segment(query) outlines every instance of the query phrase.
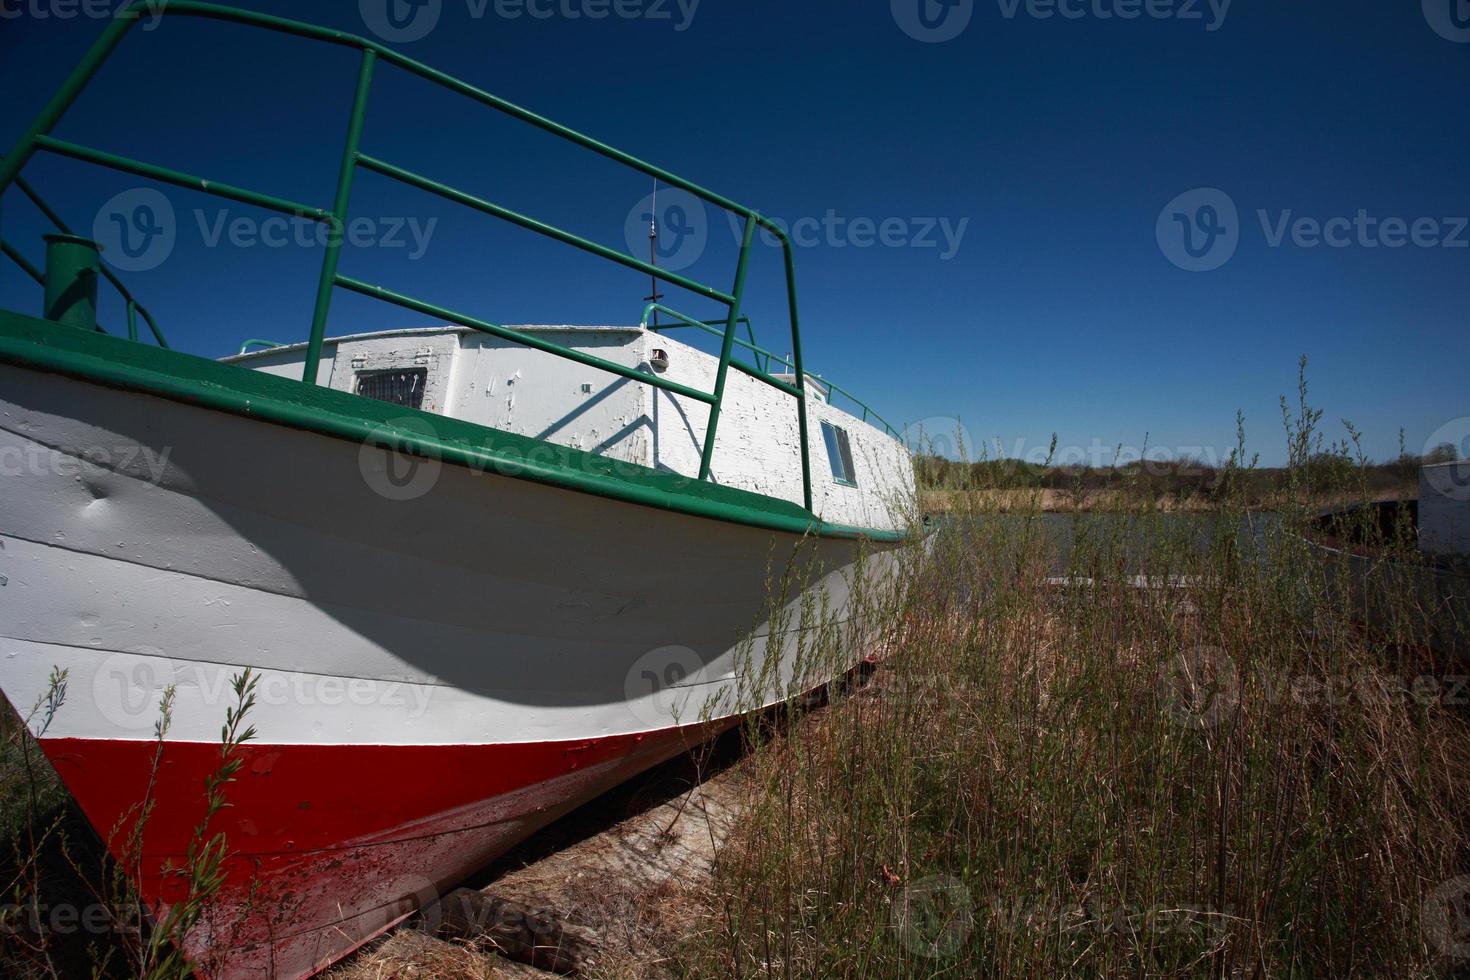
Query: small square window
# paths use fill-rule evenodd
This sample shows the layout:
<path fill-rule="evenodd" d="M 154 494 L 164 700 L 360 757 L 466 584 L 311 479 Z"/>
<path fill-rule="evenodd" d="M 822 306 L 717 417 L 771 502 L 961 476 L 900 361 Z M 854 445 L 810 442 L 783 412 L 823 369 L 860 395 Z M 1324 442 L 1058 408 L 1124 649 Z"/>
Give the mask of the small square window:
<path fill-rule="evenodd" d="M 820 423 L 834 480 L 842 485 L 857 487 L 857 480 L 847 430 L 825 422 Z"/>
<path fill-rule="evenodd" d="M 403 369 L 361 371 L 357 373 L 356 393 L 361 396 L 391 404 L 419 410 L 422 405 L 427 379 L 427 368 Z"/>

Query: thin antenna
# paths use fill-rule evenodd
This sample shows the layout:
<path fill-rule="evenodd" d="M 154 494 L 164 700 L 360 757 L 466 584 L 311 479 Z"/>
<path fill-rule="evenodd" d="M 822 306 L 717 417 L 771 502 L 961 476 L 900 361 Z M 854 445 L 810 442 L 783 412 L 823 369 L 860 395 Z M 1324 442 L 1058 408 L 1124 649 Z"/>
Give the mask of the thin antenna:
<path fill-rule="evenodd" d="M 657 203 L 658 181 L 655 177 L 650 218 L 649 236 L 650 250 L 650 264 L 657 267 L 658 214 Z M 651 274 L 651 293 L 644 301 L 657 304 L 663 297 L 658 288 L 658 278 L 656 274 Z M 659 325 L 658 316 L 659 312 L 655 307 L 652 318 L 652 326 L 656 330 Z"/>

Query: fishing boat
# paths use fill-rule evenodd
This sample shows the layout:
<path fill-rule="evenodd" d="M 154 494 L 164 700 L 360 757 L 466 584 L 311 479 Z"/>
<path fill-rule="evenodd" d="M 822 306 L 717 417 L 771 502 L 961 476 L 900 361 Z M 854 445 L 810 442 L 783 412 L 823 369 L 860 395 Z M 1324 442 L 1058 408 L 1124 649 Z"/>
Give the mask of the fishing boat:
<path fill-rule="evenodd" d="M 817 632 L 858 628 L 863 590 L 884 587 L 906 537 L 914 485 L 911 457 L 891 427 L 803 364 L 791 242 L 756 211 L 359 36 L 194 0 L 138 2 L 116 18 L 0 165 L 0 194 L 31 198 L 57 225 L 40 270 L 13 241 L 4 252 L 43 287 L 41 314 L 0 309 L 0 456 L 26 462 L 0 493 L 0 684 L 98 834 L 127 868 L 155 921 L 191 897 L 190 862 L 200 843 L 224 835 L 223 880 L 182 945 L 198 973 L 212 977 L 304 976 L 337 961 L 562 814 L 764 707 L 831 680 L 844 664 L 810 657 Z M 319 208 L 56 138 L 52 130 L 143 13 L 150 17 L 200 17 L 358 50 L 361 59 L 334 204 Z M 171 349 L 153 316 L 21 175 L 37 158 L 56 155 L 323 223 L 330 230 L 306 340 L 248 344 L 241 353 L 213 360 Z M 742 220 L 745 237 L 729 292 L 536 220 L 372 156 L 360 144 L 374 72 L 390 66 L 692 194 Z M 364 168 L 626 267 L 712 303 L 717 316 L 696 316 L 653 301 L 635 326 L 503 325 L 345 275 L 338 261 L 354 175 Z M 746 264 L 758 229 L 784 245 L 790 356 L 758 346 L 743 307 Z M 331 296 L 344 289 L 397 305 L 424 325 L 386 332 L 328 335 Z M 104 279 L 122 292 L 126 324 L 97 324 L 97 290 Z M 206 811 L 210 787 L 228 762 L 234 777 L 215 787 L 229 807 Z M 715 354 L 670 336 L 674 329 L 711 335 Z"/>

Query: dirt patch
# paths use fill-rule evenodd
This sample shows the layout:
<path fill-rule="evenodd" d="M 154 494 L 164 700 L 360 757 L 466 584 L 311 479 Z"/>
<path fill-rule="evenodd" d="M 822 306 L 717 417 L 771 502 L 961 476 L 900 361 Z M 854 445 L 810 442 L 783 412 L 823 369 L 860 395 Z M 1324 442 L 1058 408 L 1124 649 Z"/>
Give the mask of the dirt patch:
<path fill-rule="evenodd" d="M 607 977 L 656 977 L 666 951 L 679 942 L 690 920 L 684 911 L 693 897 L 707 890 L 718 853 L 743 810 L 742 732 L 734 731 L 717 740 L 699 754 L 674 760 L 624 784 L 548 827 L 466 885 L 535 909 L 538 915 L 575 928 L 595 944 L 594 974 Z M 447 941 L 431 935 L 437 916 L 432 910 L 351 958 L 328 975 L 333 980 L 381 980 L 414 977 L 547 977 L 551 974 L 499 957 L 493 940 Z"/>

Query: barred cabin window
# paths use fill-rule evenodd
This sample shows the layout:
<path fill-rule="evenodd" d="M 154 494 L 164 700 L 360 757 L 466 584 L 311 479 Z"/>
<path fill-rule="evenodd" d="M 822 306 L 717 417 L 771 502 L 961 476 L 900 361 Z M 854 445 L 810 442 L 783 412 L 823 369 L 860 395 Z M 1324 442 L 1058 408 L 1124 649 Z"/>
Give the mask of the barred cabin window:
<path fill-rule="evenodd" d="M 399 406 L 415 409 L 421 409 L 427 378 L 427 368 L 358 371 L 356 393 L 361 396 Z"/>
<path fill-rule="evenodd" d="M 836 482 L 843 485 L 854 487 L 858 485 L 848 434 L 846 430 L 824 421 L 821 426 L 833 477 Z"/>

